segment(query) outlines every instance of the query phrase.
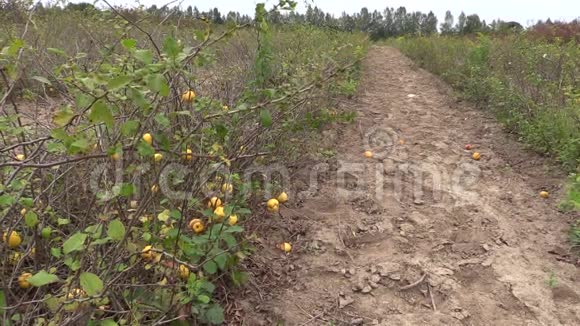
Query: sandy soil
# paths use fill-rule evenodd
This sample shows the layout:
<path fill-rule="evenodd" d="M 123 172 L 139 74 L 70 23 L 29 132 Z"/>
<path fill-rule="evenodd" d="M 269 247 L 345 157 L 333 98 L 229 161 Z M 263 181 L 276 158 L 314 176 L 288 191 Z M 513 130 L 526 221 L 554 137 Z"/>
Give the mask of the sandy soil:
<path fill-rule="evenodd" d="M 569 252 L 566 236 L 573 213 L 560 213 L 556 207 L 566 179 L 550 161 L 526 150 L 487 114 L 457 99 L 449 88 L 436 77 L 419 68 L 395 49 L 374 46 L 365 61 L 360 90 L 354 104 L 358 122 L 343 129 L 327 131 L 330 139 L 337 139 L 337 155 L 328 165 L 320 164 L 302 169 L 296 174 L 292 205 L 282 208 L 285 229 L 281 234 L 263 238 L 263 248 L 273 248 L 276 242 L 290 238 L 295 248 L 291 254 L 283 255 L 273 250 L 262 250 L 254 260 L 257 265 L 268 266 L 267 270 L 253 275 L 251 290 L 240 305 L 247 314 L 243 324 L 250 325 L 580 325 L 580 270 L 575 256 Z M 550 199 L 539 198 L 538 191 L 550 190 Z M 375 156 L 370 160 L 362 155 L 368 148 Z M 478 162 L 470 157 L 476 151 L 482 154 Z M 467 143 L 474 145 L 470 152 L 464 148 Z M 309 180 L 321 180 L 315 187 Z"/>

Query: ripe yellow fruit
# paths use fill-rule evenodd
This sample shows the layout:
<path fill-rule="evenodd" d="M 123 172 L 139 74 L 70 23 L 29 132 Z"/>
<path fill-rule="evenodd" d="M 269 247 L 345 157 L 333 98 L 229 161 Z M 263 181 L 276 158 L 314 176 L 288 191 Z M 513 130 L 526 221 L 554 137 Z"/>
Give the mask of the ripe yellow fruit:
<path fill-rule="evenodd" d="M 179 276 L 182 280 L 186 280 L 189 278 L 190 272 L 189 268 L 186 266 L 182 264 L 181 264 L 178 269 L 178 272 Z"/>
<path fill-rule="evenodd" d="M 151 134 L 150 133 L 146 133 L 144 134 L 143 134 L 142 138 L 147 144 L 151 145 L 153 143 L 153 139 Z"/>
<path fill-rule="evenodd" d="M 29 288 L 31 285 L 28 281 L 29 278 L 33 276 L 32 275 L 31 273 L 22 273 L 18 278 L 18 283 L 20 287 L 20 288 L 25 289 Z"/>
<path fill-rule="evenodd" d="M 85 296 L 86 296 L 86 294 L 84 290 L 77 288 L 73 288 L 67 295 L 68 300 L 81 298 Z"/>
<path fill-rule="evenodd" d="M 25 160 L 25 158 L 26 158 L 24 154 L 20 154 L 16 155 L 16 160 L 21 161 Z"/>
<path fill-rule="evenodd" d="M 148 260 L 152 260 L 155 258 L 156 254 L 152 249 L 153 249 L 151 245 L 146 245 L 142 251 L 141 255 L 143 259 Z"/>
<path fill-rule="evenodd" d="M 287 243 L 284 243 L 280 245 L 280 249 L 284 251 L 286 253 L 287 253 L 291 252 L 292 248 L 291 244 L 286 242 Z"/>
<path fill-rule="evenodd" d="M 224 193 L 232 193 L 233 191 L 233 185 L 230 183 L 224 183 L 221 188 L 221 191 Z"/>
<path fill-rule="evenodd" d="M 191 161 L 193 159 L 192 150 L 188 148 L 187 148 L 185 152 L 183 153 L 182 157 L 184 160 Z"/>
<path fill-rule="evenodd" d="M 230 108 L 226 105 L 225 105 L 221 108 L 225 111 L 228 111 L 229 109 Z"/>
<path fill-rule="evenodd" d="M 121 159 L 121 154 L 117 152 L 116 152 L 111 155 L 111 159 L 114 161 L 117 161 Z"/>
<path fill-rule="evenodd" d="M 475 160 L 479 160 L 481 158 L 481 154 L 479 152 L 475 152 L 474 154 L 473 152 L 472 158 Z"/>
<path fill-rule="evenodd" d="M 26 208 L 22 208 L 22 210 L 20 212 L 21 215 L 24 216 L 26 215 L 27 211 L 27 209 Z"/>
<path fill-rule="evenodd" d="M 157 193 L 159 190 L 159 189 L 158 185 L 153 185 L 151 188 L 151 192 L 153 193 Z"/>
<path fill-rule="evenodd" d="M 193 90 L 189 90 L 184 93 L 183 92 L 182 98 L 181 98 L 183 102 L 191 102 L 195 99 L 196 95 L 194 91 Z"/>
<path fill-rule="evenodd" d="M 364 155 L 366 158 L 371 158 L 373 157 L 373 153 L 370 151 L 366 151 L 365 150 Z"/>
<path fill-rule="evenodd" d="M 229 225 L 233 226 L 237 224 L 238 220 L 238 219 L 237 215 L 231 215 L 228 220 Z"/>
<path fill-rule="evenodd" d="M 163 155 L 160 153 L 155 153 L 154 156 L 154 160 L 155 162 L 159 162 L 163 159 Z"/>
<path fill-rule="evenodd" d="M 3 241 L 8 244 L 9 247 L 11 248 L 15 248 L 19 246 L 22 242 L 22 238 L 21 237 L 16 231 L 12 231 L 10 234 L 10 236 L 8 236 L 6 232 L 3 235 Z"/>
<path fill-rule="evenodd" d="M 192 219 L 189 223 L 189 227 L 191 228 L 194 233 L 199 234 L 203 232 L 205 227 L 204 226 L 203 222 L 199 219 Z"/>
<path fill-rule="evenodd" d="M 288 196 L 286 192 L 283 192 L 278 195 L 277 199 L 280 203 L 284 203 L 288 201 Z"/>
<path fill-rule="evenodd" d="M 215 208 L 214 213 L 217 217 L 216 220 L 218 221 L 222 221 L 225 216 L 225 214 L 223 206 L 219 206 Z"/>
<path fill-rule="evenodd" d="M 273 213 L 278 212 L 279 208 L 279 202 L 277 199 L 273 198 L 269 200 L 268 199 L 267 205 L 267 209 L 268 211 Z"/>
<path fill-rule="evenodd" d="M 549 193 L 546 191 L 542 191 L 539 193 L 540 197 L 544 198 L 548 198 L 549 197 Z"/>
<path fill-rule="evenodd" d="M 21 253 L 17 252 L 14 252 L 9 258 L 9 262 L 14 265 L 16 265 L 20 260 L 22 256 Z"/>
<path fill-rule="evenodd" d="M 216 208 L 222 205 L 222 201 L 217 197 L 213 197 L 209 200 L 208 205 L 208 207 L 211 208 Z"/>

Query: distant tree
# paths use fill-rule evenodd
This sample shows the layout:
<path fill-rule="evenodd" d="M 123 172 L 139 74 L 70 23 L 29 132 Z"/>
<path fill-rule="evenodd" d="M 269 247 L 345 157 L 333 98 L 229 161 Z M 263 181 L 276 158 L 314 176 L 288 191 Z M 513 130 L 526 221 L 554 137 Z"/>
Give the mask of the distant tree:
<path fill-rule="evenodd" d="M 476 33 L 482 31 L 482 23 L 478 15 L 477 14 L 473 14 L 466 17 L 466 19 L 465 26 L 463 30 L 463 34 L 469 34 Z"/>
<path fill-rule="evenodd" d="M 186 15 L 189 17 L 193 17 L 193 10 L 191 5 L 189 5 L 186 10 Z"/>
<path fill-rule="evenodd" d="M 88 3 L 80 2 L 82 3 L 68 3 L 66 7 L 66 10 L 82 11 L 95 10 L 96 10 L 94 6 L 92 4 Z"/>
<path fill-rule="evenodd" d="M 441 34 L 446 35 L 452 34 L 453 30 L 454 18 L 451 12 L 452 11 L 446 11 L 444 22 L 440 25 L 441 30 Z"/>
<path fill-rule="evenodd" d="M 465 27 L 466 23 L 466 16 L 464 12 L 462 11 L 458 18 L 458 21 L 455 28 L 456 32 L 460 34 L 464 34 Z"/>
<path fill-rule="evenodd" d="M 421 34 L 424 35 L 430 35 L 436 33 L 437 33 L 437 23 L 438 21 L 435 15 L 431 10 L 425 17 L 421 24 Z"/>
<path fill-rule="evenodd" d="M 360 12 L 358 24 L 359 29 L 364 32 L 368 31 L 370 27 L 371 23 L 371 16 L 367 8 L 363 7 Z"/>
<path fill-rule="evenodd" d="M 222 17 L 220 12 L 219 12 L 218 8 L 214 8 L 211 12 L 211 20 L 216 24 L 222 24 L 224 21 Z"/>
<path fill-rule="evenodd" d="M 406 8 L 404 7 L 399 7 L 394 13 L 394 23 L 395 35 L 402 35 L 406 33 L 405 28 L 407 17 Z"/>

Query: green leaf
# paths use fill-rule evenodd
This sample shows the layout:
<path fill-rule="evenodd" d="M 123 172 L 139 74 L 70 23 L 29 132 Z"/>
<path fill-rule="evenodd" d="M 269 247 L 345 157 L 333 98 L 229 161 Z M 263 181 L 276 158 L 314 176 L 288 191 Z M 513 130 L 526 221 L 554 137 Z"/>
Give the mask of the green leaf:
<path fill-rule="evenodd" d="M 71 108 L 72 107 L 66 106 L 60 110 L 55 114 L 53 118 L 53 122 L 58 126 L 61 127 L 68 124 L 72 119 L 75 115 L 75 114 Z"/>
<path fill-rule="evenodd" d="M 149 50 L 136 50 L 134 55 L 136 59 L 146 64 L 151 64 L 153 60 L 153 55 L 151 51 Z"/>
<path fill-rule="evenodd" d="M 60 258 L 62 256 L 62 252 L 60 248 L 51 248 L 51 255 L 55 257 L 56 258 Z"/>
<path fill-rule="evenodd" d="M 59 280 L 58 276 L 49 273 L 43 270 L 42 270 L 37 273 L 29 278 L 28 281 L 30 284 L 36 287 L 40 287 L 49 284 L 54 283 L 59 281 Z"/>
<path fill-rule="evenodd" d="M 65 56 L 65 52 L 61 49 L 55 48 L 47 48 L 47 51 L 50 53 L 58 55 Z"/>
<path fill-rule="evenodd" d="M 114 240 L 119 241 L 120 241 L 124 238 L 126 230 L 123 224 L 120 220 L 116 219 L 114 220 L 113 220 L 109 223 L 107 231 L 107 235 Z"/>
<path fill-rule="evenodd" d="M 260 111 L 260 120 L 262 125 L 267 128 L 271 126 L 272 124 L 272 117 L 269 111 L 269 110 L 264 109 Z"/>
<path fill-rule="evenodd" d="M 119 324 L 112 319 L 101 320 L 99 326 L 119 326 Z"/>
<path fill-rule="evenodd" d="M 109 243 L 112 239 L 110 237 L 106 237 L 104 238 L 98 239 L 90 243 L 90 246 L 95 246 L 104 244 Z"/>
<path fill-rule="evenodd" d="M 170 217 L 176 220 L 180 220 L 182 216 L 181 212 L 179 210 L 173 209 L 170 213 Z"/>
<path fill-rule="evenodd" d="M 65 258 L 64 263 L 67 266 L 72 270 L 70 271 L 76 271 L 80 269 L 81 265 L 80 260 L 74 258 L 70 256 Z"/>
<path fill-rule="evenodd" d="M 155 74 L 151 75 L 148 81 L 148 86 L 151 90 L 155 92 L 159 92 L 160 95 L 164 96 L 168 96 L 170 92 L 170 89 L 165 78 L 162 74 Z"/>
<path fill-rule="evenodd" d="M 155 153 L 155 149 L 150 145 L 144 142 L 139 142 L 137 145 L 137 150 L 140 156 L 143 157 L 152 157 Z"/>
<path fill-rule="evenodd" d="M 115 90 L 126 86 L 131 83 L 132 79 L 131 77 L 124 75 L 122 75 L 108 81 L 107 87 L 111 90 Z"/>
<path fill-rule="evenodd" d="M 165 209 L 165 210 L 158 214 L 157 219 L 162 222 L 166 222 L 169 219 L 170 215 L 170 211 L 167 209 Z"/>
<path fill-rule="evenodd" d="M 51 85 L 51 83 L 47 78 L 40 76 L 34 76 L 30 78 L 33 79 L 42 83 L 46 84 Z"/>
<path fill-rule="evenodd" d="M 121 127 L 121 131 L 123 135 L 128 137 L 130 136 L 134 136 L 138 130 L 140 125 L 139 121 L 133 120 L 127 120 Z"/>
<path fill-rule="evenodd" d="M 34 204 L 34 200 L 31 198 L 26 197 L 22 197 L 21 199 L 20 197 L 19 203 L 24 206 L 28 208 L 31 208 Z"/>
<path fill-rule="evenodd" d="M 6 194 L 0 196 L 0 206 L 5 207 L 10 206 L 15 202 L 15 198 L 12 195 Z"/>
<path fill-rule="evenodd" d="M 89 144 L 88 140 L 84 138 L 79 138 L 73 142 L 68 146 L 69 152 L 72 154 L 80 153 L 88 150 L 91 146 L 91 144 Z"/>
<path fill-rule="evenodd" d="M 209 274 L 212 275 L 214 274 L 218 271 L 218 267 L 216 263 L 212 261 L 209 261 L 203 265 L 203 269 Z"/>
<path fill-rule="evenodd" d="M 226 253 L 221 253 L 223 254 L 220 254 L 213 259 L 216 263 L 220 270 L 225 270 L 226 265 L 228 256 L 227 255 Z"/>
<path fill-rule="evenodd" d="M 219 325 L 223 324 L 225 319 L 224 312 L 223 308 L 220 306 L 216 304 L 215 304 L 205 311 L 205 318 L 208 323 L 215 325 Z"/>
<path fill-rule="evenodd" d="M 102 101 L 100 100 L 93 104 L 89 117 L 92 123 L 97 123 L 104 122 L 108 127 L 112 127 L 114 122 L 114 118 L 112 113 L 109 107 Z"/>
<path fill-rule="evenodd" d="M 136 47 L 137 43 L 138 42 L 134 39 L 123 39 L 121 42 L 122 46 L 127 49 L 132 49 Z"/>
<path fill-rule="evenodd" d="M 180 47 L 176 40 L 173 37 L 169 36 L 165 38 L 163 46 L 163 50 L 166 55 L 171 58 L 175 58 L 179 53 L 180 51 Z"/>
<path fill-rule="evenodd" d="M 158 113 L 154 118 L 157 123 L 161 126 L 167 128 L 170 126 L 170 121 L 165 114 L 161 113 Z"/>
<path fill-rule="evenodd" d="M 240 286 L 247 282 L 247 281 L 249 278 L 249 277 L 248 273 L 241 271 L 234 271 L 231 273 L 231 277 L 233 282 L 236 286 Z"/>
<path fill-rule="evenodd" d="M 197 298 L 198 301 L 204 304 L 208 304 L 210 301 L 211 300 L 209 296 L 205 295 L 199 295 Z"/>
<path fill-rule="evenodd" d="M 63 250 L 64 254 L 68 254 L 72 252 L 82 250 L 84 243 L 87 238 L 88 235 L 84 233 L 78 232 L 77 232 L 64 242 L 63 246 Z"/>
<path fill-rule="evenodd" d="M 104 285 L 102 280 L 96 275 L 92 273 L 86 272 L 80 273 L 80 284 L 82 288 L 87 294 L 87 295 L 92 296 L 100 294 L 103 290 Z"/>
<path fill-rule="evenodd" d="M 29 227 L 34 227 L 38 224 L 39 220 L 38 219 L 38 215 L 33 211 L 28 211 L 25 215 L 25 224 Z"/>

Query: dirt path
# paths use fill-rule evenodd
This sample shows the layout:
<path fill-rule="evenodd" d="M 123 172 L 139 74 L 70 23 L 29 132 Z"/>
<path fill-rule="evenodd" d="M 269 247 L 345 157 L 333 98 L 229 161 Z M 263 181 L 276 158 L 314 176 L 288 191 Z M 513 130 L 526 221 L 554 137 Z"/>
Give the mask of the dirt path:
<path fill-rule="evenodd" d="M 295 252 L 279 261 L 292 281 L 260 303 L 261 309 L 285 325 L 580 325 L 580 272 L 567 252 L 566 233 L 571 216 L 560 213 L 555 209 L 564 179 L 552 174 L 544 160 L 523 150 L 520 145 L 509 139 L 494 120 L 466 104 L 455 100 L 447 86 L 430 74 L 416 67 L 394 48 L 373 47 L 366 60 L 357 103 L 358 125 L 342 132 L 336 160 L 338 164 L 323 174 L 325 181 L 312 191 L 296 194 L 306 200 L 294 209 L 283 210 L 285 219 L 305 221 L 306 233 L 294 242 Z M 539 199 L 538 192 L 545 188 L 551 191 L 551 199 Z M 363 157 L 363 149 L 371 149 L 375 155 L 371 160 Z M 472 151 L 482 152 L 480 161 L 471 160 Z M 309 177 L 316 176 L 325 166 L 309 171 Z M 463 148 L 468 142 L 475 146 L 471 152 Z"/>

